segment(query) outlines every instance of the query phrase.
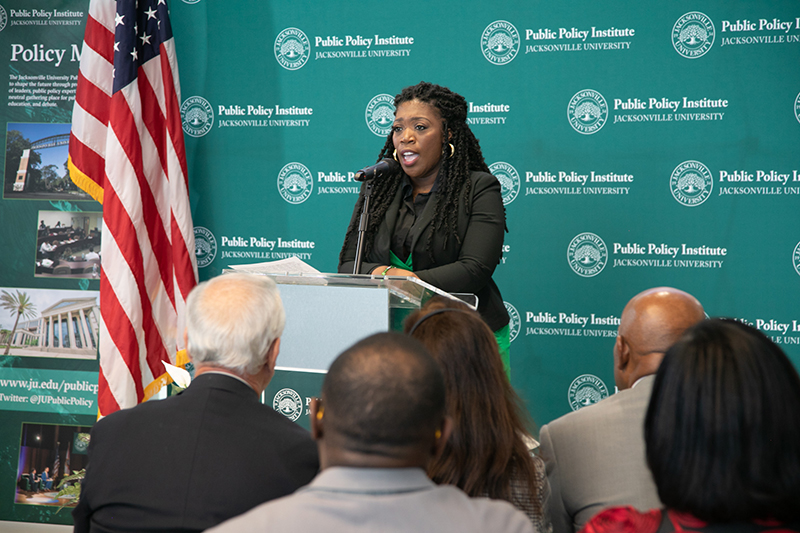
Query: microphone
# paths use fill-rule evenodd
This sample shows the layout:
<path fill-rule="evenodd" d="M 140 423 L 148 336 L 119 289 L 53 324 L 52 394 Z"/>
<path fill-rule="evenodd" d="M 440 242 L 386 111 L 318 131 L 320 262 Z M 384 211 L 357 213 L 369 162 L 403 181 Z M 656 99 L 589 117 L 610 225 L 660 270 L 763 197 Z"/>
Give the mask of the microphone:
<path fill-rule="evenodd" d="M 399 165 L 393 158 L 385 158 L 375 164 L 364 168 L 355 173 L 354 180 L 361 182 L 370 180 L 374 178 L 381 178 L 399 170 Z"/>

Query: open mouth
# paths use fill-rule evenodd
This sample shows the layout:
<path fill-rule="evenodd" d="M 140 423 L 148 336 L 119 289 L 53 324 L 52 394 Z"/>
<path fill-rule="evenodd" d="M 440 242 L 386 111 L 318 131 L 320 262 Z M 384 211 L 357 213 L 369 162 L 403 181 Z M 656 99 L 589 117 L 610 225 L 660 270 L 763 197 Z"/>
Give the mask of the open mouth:
<path fill-rule="evenodd" d="M 404 151 L 400 153 L 402 162 L 406 165 L 411 165 L 415 163 L 419 158 L 419 154 L 411 151 Z"/>

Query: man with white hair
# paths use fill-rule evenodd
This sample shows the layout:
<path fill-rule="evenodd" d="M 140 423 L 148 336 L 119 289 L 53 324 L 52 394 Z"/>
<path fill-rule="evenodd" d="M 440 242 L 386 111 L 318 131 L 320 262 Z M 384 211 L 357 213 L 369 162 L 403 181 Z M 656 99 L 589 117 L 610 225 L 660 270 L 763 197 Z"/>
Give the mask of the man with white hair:
<path fill-rule="evenodd" d="M 94 424 L 91 435 L 88 465 L 78 505 L 73 512 L 76 532 L 168 531 L 177 532 L 202 531 L 266 501 L 292 493 L 315 477 L 319 466 L 315 444 L 306 431 L 258 400 L 274 374 L 285 316 L 276 285 L 269 277 L 249 274 L 227 274 L 197 285 L 187 300 L 187 351 L 195 366 L 195 378 L 186 390 L 168 399 L 148 402 L 110 415 Z"/>

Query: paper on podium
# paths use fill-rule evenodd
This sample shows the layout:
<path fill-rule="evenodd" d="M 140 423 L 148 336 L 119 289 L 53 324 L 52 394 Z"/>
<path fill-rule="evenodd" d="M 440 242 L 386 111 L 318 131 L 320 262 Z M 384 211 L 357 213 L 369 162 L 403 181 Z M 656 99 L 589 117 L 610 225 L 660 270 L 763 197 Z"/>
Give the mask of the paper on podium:
<path fill-rule="evenodd" d="M 308 273 L 317 274 L 321 272 L 294 256 L 289 258 L 267 262 L 238 265 L 229 265 L 229 268 L 237 271 L 252 272 L 268 274 L 293 274 Z"/>
<path fill-rule="evenodd" d="M 325 275 L 310 265 L 294 256 L 289 258 L 267 262 L 238 265 L 229 265 L 229 270 L 225 268 L 224 272 L 243 272 L 269 276 L 279 284 L 290 284 L 301 283 L 307 285 L 327 285 Z"/>

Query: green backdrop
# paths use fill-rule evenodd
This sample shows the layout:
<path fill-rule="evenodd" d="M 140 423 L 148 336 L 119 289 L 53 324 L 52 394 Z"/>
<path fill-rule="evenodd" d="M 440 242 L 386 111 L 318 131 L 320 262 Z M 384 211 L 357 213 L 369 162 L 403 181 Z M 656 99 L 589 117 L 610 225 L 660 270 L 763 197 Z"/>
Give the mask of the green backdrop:
<path fill-rule="evenodd" d="M 391 100 L 403 87 L 424 80 L 448 86 L 470 101 L 470 122 L 491 168 L 503 185 L 508 222 L 503 261 L 494 275 L 512 315 L 511 378 L 539 425 L 614 392 L 611 353 L 620 312 L 631 295 L 650 287 L 669 284 L 698 296 L 710 316 L 730 316 L 752 323 L 780 344 L 796 364 L 800 362 L 800 210 L 800 7 L 793 1 L 640 3 L 571 1 L 445 2 L 408 6 L 369 2 L 170 0 L 180 68 L 191 199 L 201 280 L 217 275 L 228 265 L 273 260 L 295 254 L 321 271 L 333 271 L 358 189 L 351 174 L 375 160 L 391 120 Z M 56 106 L 36 105 L 30 86 L 13 85 L 36 75 L 57 83 L 78 73 L 72 45 L 81 43 L 82 17 L 36 15 L 34 11 L 87 11 L 86 0 L 0 0 L 5 12 L 0 48 L 5 52 L 10 86 L 0 99 L 6 123 L 69 123 L 69 85 L 52 94 Z M 3 259 L 0 286 L 10 290 L 98 290 L 94 279 L 54 279 L 35 276 L 36 228 L 42 211 L 100 211 L 100 205 L 73 197 L 18 197 L 9 189 L 19 160 L 7 147 L 6 182 L 1 210 Z M 10 406 L 0 411 L 0 454 L 18 458 L 22 422 L 91 424 L 90 416 L 16 411 Z M 70 521 L 46 507 L 13 504 L 17 460 L 0 465 L 0 519 Z M 39 373 L 95 370 L 97 363 L 14 356 L 0 358 L 0 373 L 35 368 Z M 316 392 L 320 377 L 310 376 L 297 392 L 302 401 Z M 282 374 L 265 395 L 269 403 L 286 384 Z M 74 20 L 74 24 L 52 24 L 49 20 Z"/>

